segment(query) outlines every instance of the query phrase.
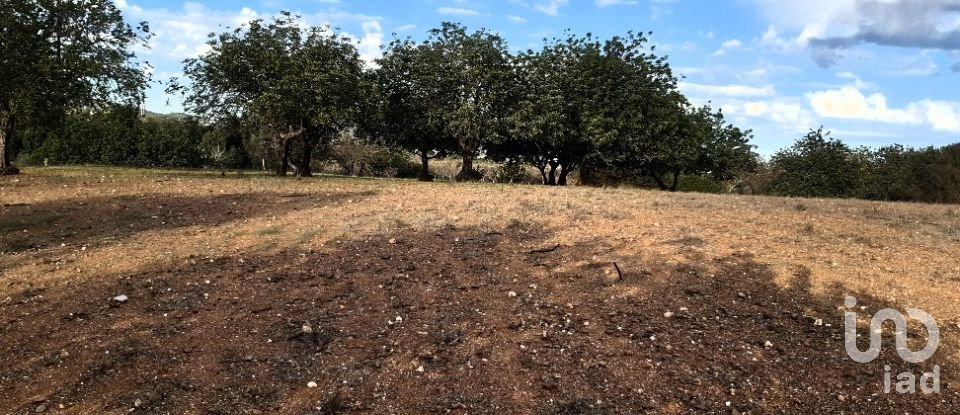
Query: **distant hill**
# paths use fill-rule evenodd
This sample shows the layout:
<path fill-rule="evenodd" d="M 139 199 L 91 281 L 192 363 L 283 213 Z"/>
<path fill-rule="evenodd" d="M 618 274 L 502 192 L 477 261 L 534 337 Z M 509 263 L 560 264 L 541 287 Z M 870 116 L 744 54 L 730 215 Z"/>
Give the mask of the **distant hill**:
<path fill-rule="evenodd" d="M 189 115 L 182 113 L 169 113 L 165 114 L 157 113 L 145 110 L 143 117 L 149 119 L 184 119 L 189 117 Z"/>

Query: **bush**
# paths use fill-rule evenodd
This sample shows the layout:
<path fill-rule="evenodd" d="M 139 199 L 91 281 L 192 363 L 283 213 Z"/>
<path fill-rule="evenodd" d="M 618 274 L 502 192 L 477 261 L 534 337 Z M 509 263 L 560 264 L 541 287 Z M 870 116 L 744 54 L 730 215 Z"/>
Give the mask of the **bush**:
<path fill-rule="evenodd" d="M 89 164 L 122 165 L 146 167 L 200 167 L 206 161 L 199 143 L 206 129 L 192 118 L 140 118 L 138 109 L 130 107 L 115 107 L 105 111 L 68 114 L 57 122 L 55 128 L 46 128 L 40 125 L 35 125 L 22 131 L 20 135 L 20 160 L 26 164 L 41 165 L 45 159 L 52 164 Z"/>
<path fill-rule="evenodd" d="M 137 147 L 137 155 L 135 162 L 138 166 L 153 167 L 200 167 L 203 163 L 205 158 L 201 150 L 200 145 L 203 134 L 203 129 L 196 120 L 190 119 L 157 118 L 144 120 L 141 128 L 140 141 Z"/>
<path fill-rule="evenodd" d="M 486 175 L 492 183 L 530 184 L 539 183 L 539 179 L 530 174 L 528 170 L 521 164 L 517 162 L 512 162 L 508 161 L 495 167 Z"/>
<path fill-rule="evenodd" d="M 773 156 L 771 165 L 776 172 L 776 176 L 771 184 L 772 192 L 779 195 L 805 197 L 858 197 L 862 195 L 866 169 L 865 160 L 843 143 L 830 137 L 822 128 L 811 132 L 788 149 L 782 150 Z"/>
<path fill-rule="evenodd" d="M 685 192 L 708 193 L 720 194 L 721 193 L 728 193 L 728 184 L 709 177 L 698 175 L 685 175 L 680 178 L 678 186 L 678 191 Z"/>
<path fill-rule="evenodd" d="M 333 173 L 351 176 L 386 177 L 391 178 L 417 178 L 421 167 L 413 159 L 411 155 L 403 151 L 376 145 L 366 144 L 351 138 L 347 138 L 332 143 L 327 153 L 327 158 L 335 164 L 337 170 Z"/>

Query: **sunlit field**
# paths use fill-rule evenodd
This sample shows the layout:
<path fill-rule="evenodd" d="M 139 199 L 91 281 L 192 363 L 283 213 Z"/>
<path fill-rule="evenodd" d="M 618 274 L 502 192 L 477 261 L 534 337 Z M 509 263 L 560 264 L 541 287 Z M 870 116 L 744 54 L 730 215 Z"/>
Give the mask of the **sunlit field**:
<path fill-rule="evenodd" d="M 6 367 L 0 376 L 0 412 L 145 413 L 538 413 L 561 414 L 651 413 L 948 412 L 957 402 L 957 334 L 960 329 L 960 209 L 954 206 L 655 192 L 634 189 L 437 183 L 329 177 L 295 180 L 253 174 L 134 170 L 115 168 L 27 168 L 22 175 L 0 178 L 0 355 Z M 871 314 L 883 308 L 922 308 L 938 320 L 942 342 L 935 358 L 921 365 L 907 365 L 896 356 L 892 335 L 885 337 L 882 358 L 865 366 L 849 360 L 843 345 L 844 296 L 857 297 L 863 334 Z M 942 394 L 912 396 L 883 393 L 884 364 L 917 373 L 939 364 L 943 378 Z M 923 330 L 911 329 L 910 346 L 920 350 L 926 339 Z"/>

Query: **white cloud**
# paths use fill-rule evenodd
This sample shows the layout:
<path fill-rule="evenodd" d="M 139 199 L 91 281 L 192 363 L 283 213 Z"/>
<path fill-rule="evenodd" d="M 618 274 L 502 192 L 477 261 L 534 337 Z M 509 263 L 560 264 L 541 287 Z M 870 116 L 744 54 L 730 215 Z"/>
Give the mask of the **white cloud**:
<path fill-rule="evenodd" d="M 638 4 L 638 0 L 595 0 L 595 4 L 599 7 L 605 7 L 619 5 L 634 5 Z"/>
<path fill-rule="evenodd" d="M 822 67 L 831 66 L 847 54 L 839 52 L 864 43 L 903 48 L 932 49 L 943 51 L 960 50 L 960 3 L 956 0 L 809 0 L 801 2 L 790 0 L 752 0 L 772 24 L 761 38 L 760 43 L 785 51 L 793 49 L 810 47 L 813 59 Z M 781 37 L 776 27 L 798 35 L 786 38 Z M 917 70 L 914 74 L 929 74 L 929 70 Z"/>
<path fill-rule="evenodd" d="M 832 118 L 865 120 L 901 124 L 920 124 L 922 116 L 914 104 L 901 109 L 890 108 L 886 98 L 883 94 L 877 93 L 865 95 L 854 87 L 844 87 L 840 89 L 813 92 L 806 95 L 814 111 L 821 116 Z"/>
<path fill-rule="evenodd" d="M 475 16 L 479 14 L 479 12 L 475 10 L 471 9 L 451 7 L 441 7 L 436 10 L 437 13 L 443 15 L 468 16 Z"/>
<path fill-rule="evenodd" d="M 507 18 L 509 20 L 516 23 L 527 23 L 527 19 L 524 18 L 519 16 L 513 15 L 508 15 Z"/>
<path fill-rule="evenodd" d="M 745 85 L 732 84 L 722 85 L 711 85 L 686 82 L 680 82 L 678 85 L 681 91 L 687 94 L 711 97 L 734 97 L 738 98 L 751 97 L 770 97 L 776 94 L 774 87 L 769 85 L 760 87 Z"/>
<path fill-rule="evenodd" d="M 743 47 L 743 42 L 738 39 L 731 39 L 722 43 L 720 49 L 719 49 L 713 53 L 713 56 L 721 56 L 725 54 L 729 51 Z"/>
<path fill-rule="evenodd" d="M 914 125 L 921 125 L 925 124 L 938 131 L 953 132 L 960 132 L 960 102 L 956 102 L 932 100 L 923 100 L 909 103 L 900 109 L 889 106 L 886 96 L 880 93 L 865 95 L 856 88 L 848 86 L 838 89 L 813 92 L 806 95 L 812 107 L 817 114 L 827 118 L 861 120 L 893 124 Z"/>
<path fill-rule="evenodd" d="M 733 114 L 741 113 L 746 116 L 754 118 L 762 118 L 767 119 L 777 124 L 796 131 L 802 131 L 812 127 L 816 124 L 813 117 L 805 107 L 799 103 L 793 102 L 786 100 L 773 100 L 769 101 L 748 101 L 727 110 Z"/>
<path fill-rule="evenodd" d="M 926 107 L 926 114 L 927 120 L 935 130 L 950 132 L 955 133 L 960 133 L 960 103 L 956 102 L 938 101 L 925 100 L 920 104 Z"/>
<path fill-rule="evenodd" d="M 364 34 L 360 40 L 358 46 L 358 51 L 362 59 L 370 66 L 375 66 L 375 60 L 382 56 L 382 52 L 381 47 L 383 43 L 384 34 L 381 26 L 378 21 L 373 20 L 362 23 L 362 27 Z"/>
<path fill-rule="evenodd" d="M 533 5 L 534 10 L 545 14 L 549 16 L 557 16 L 560 8 L 568 4 L 569 0 L 546 0 Z"/>

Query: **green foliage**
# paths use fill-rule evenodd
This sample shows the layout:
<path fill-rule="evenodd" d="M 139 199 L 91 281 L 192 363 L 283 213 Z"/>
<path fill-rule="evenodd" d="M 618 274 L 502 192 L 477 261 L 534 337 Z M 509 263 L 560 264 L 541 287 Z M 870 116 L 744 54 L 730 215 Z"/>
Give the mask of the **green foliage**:
<path fill-rule="evenodd" d="M 480 178 L 472 163 L 484 146 L 495 140 L 504 129 L 504 121 L 509 111 L 513 96 L 514 74 L 505 42 L 500 36 L 483 29 L 470 33 L 460 24 L 445 22 L 440 28 L 432 30 L 430 37 L 423 45 L 429 57 L 425 61 L 428 66 L 427 73 L 436 77 L 428 84 L 435 86 L 429 89 L 436 92 L 428 115 L 442 123 L 443 135 L 448 135 L 457 142 L 457 150 L 464 160 L 457 180 L 475 180 Z"/>
<path fill-rule="evenodd" d="M 939 203 L 960 203 L 960 143 L 941 148 L 910 149 L 895 145 L 882 148 L 871 154 L 865 180 L 865 193 L 863 197 L 880 200 L 917 201 Z"/>
<path fill-rule="evenodd" d="M 782 150 L 773 156 L 771 163 L 778 175 L 771 185 L 771 191 L 778 195 L 808 197 L 855 197 L 862 194 L 865 164 L 863 158 L 840 141 L 832 138 L 822 128 L 810 132 L 790 148 Z"/>
<path fill-rule="evenodd" d="M 345 138 L 337 140 L 332 143 L 327 153 L 327 159 L 335 163 L 338 169 L 334 173 L 352 176 L 364 176 L 398 178 L 411 178 L 418 177 L 421 168 L 411 159 L 411 154 L 378 145 L 364 143 L 358 140 Z"/>
<path fill-rule="evenodd" d="M 939 148 L 913 149 L 897 145 L 888 146 L 873 150 L 867 148 L 851 149 L 840 141 L 829 137 L 822 129 L 811 132 L 791 147 L 776 154 L 771 161 L 770 168 L 760 181 L 769 184 L 767 188 L 758 185 L 754 188 L 760 192 L 792 196 L 863 198 L 873 200 L 910 201 L 940 203 L 960 203 L 960 144 Z"/>
<path fill-rule="evenodd" d="M 516 161 L 508 161 L 497 166 L 490 174 L 490 179 L 495 183 L 525 184 L 536 183 L 537 179 L 531 176 L 524 167 L 524 165 Z"/>
<path fill-rule="evenodd" d="M 379 67 L 372 75 L 379 92 L 379 99 L 372 114 L 368 114 L 366 124 L 369 133 L 379 138 L 387 145 L 399 147 L 416 154 L 421 158 L 422 166 L 419 179 L 425 181 L 432 180 L 428 165 L 430 159 L 447 156 L 457 150 L 458 143 L 442 121 L 448 118 L 443 104 L 450 101 L 449 76 L 445 76 L 447 63 L 444 58 L 444 52 L 439 42 L 425 42 L 419 45 L 409 39 L 401 40 L 397 39 L 389 44 L 382 59 L 378 61 Z"/>
<path fill-rule="evenodd" d="M 156 118 L 143 120 L 137 151 L 136 165 L 152 167 L 196 167 L 202 165 L 203 157 L 200 148 L 200 140 L 203 135 L 203 129 L 195 119 L 189 119 Z"/>
<path fill-rule="evenodd" d="M 93 108 L 114 102 L 137 103 L 142 101 L 147 76 L 131 49 L 146 40 L 150 33 L 145 22 L 134 28 L 126 23 L 115 5 L 111 0 L 66 1 L 6 0 L 0 4 L 0 108 L 0 174 L 14 171 L 9 161 L 17 126 L 41 126 L 72 110 Z M 122 158 L 127 149 L 117 148 L 99 152 L 108 160 Z"/>
<path fill-rule="evenodd" d="M 252 166 L 252 162 L 248 139 L 249 134 L 243 127 L 240 120 L 234 117 L 228 117 L 219 120 L 207 128 L 201 139 L 200 147 L 208 160 L 215 166 L 222 169 L 237 169 L 248 168 Z"/>
<path fill-rule="evenodd" d="M 262 131 L 264 138 L 277 148 L 279 155 L 277 174 L 286 175 L 292 139 L 299 138 L 302 146 L 301 156 L 296 169 L 298 175 L 310 177 L 313 149 L 356 124 L 370 90 L 359 55 L 350 38 L 327 27 L 305 27 L 303 20 L 286 12 L 271 21 L 257 19 L 235 30 L 212 37 L 209 44 L 212 51 L 198 58 L 186 60 L 184 72 L 191 82 L 186 95 L 186 105 L 191 111 L 209 119 L 240 118 L 251 128 Z M 168 91 L 176 92 L 188 89 L 174 81 Z"/>
<path fill-rule="evenodd" d="M 707 193 L 713 193 L 718 194 L 727 192 L 729 187 L 726 183 L 717 180 L 711 177 L 700 175 L 683 175 L 679 180 L 677 190 L 684 192 Z"/>
<path fill-rule="evenodd" d="M 206 160 L 200 147 L 200 141 L 206 130 L 196 120 L 189 118 L 153 118 L 141 119 L 137 108 L 118 106 L 109 110 L 71 114 L 63 118 L 58 128 L 52 130 L 40 129 L 26 131 L 22 159 L 32 164 L 87 164 L 124 165 L 146 167 L 201 167 Z"/>

